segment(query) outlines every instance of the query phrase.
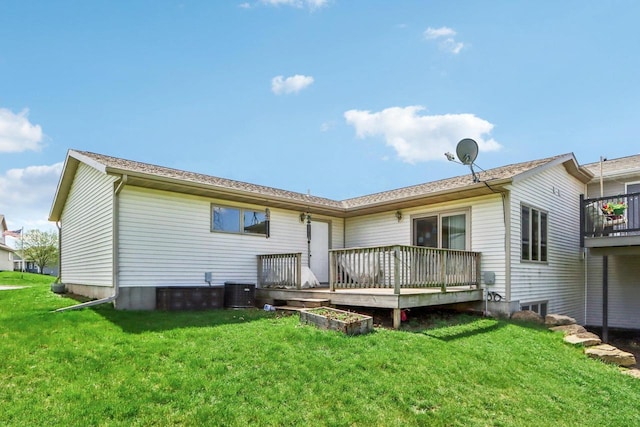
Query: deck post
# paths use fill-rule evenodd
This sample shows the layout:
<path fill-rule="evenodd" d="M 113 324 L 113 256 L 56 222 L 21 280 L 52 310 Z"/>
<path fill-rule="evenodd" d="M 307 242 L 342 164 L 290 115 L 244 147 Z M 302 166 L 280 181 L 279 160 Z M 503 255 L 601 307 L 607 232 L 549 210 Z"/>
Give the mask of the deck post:
<path fill-rule="evenodd" d="M 400 246 L 396 245 L 393 247 L 394 257 L 394 294 L 400 295 L 401 291 L 400 280 Z M 396 313 L 394 308 L 394 325 L 395 321 Z"/>
<path fill-rule="evenodd" d="M 603 256 L 602 271 L 602 340 L 605 344 L 609 342 L 608 314 L 608 255 Z"/>
<path fill-rule="evenodd" d="M 335 291 L 336 277 L 335 257 L 335 253 L 330 251 L 329 254 L 329 285 L 330 291 Z"/>
<path fill-rule="evenodd" d="M 393 328 L 395 329 L 399 329 L 401 324 L 401 309 L 399 308 L 394 308 L 393 311 Z"/>
<path fill-rule="evenodd" d="M 302 253 L 297 253 L 296 256 L 296 289 L 301 291 L 302 287 L 302 279 L 301 275 L 302 269 L 302 263 L 301 261 L 302 257 Z"/>
<path fill-rule="evenodd" d="M 441 280 L 442 278 L 441 292 L 446 293 L 447 271 L 447 261 L 448 255 L 445 251 L 442 255 L 441 270 Z"/>
<path fill-rule="evenodd" d="M 257 264 L 258 262 L 257 271 L 257 287 L 260 288 L 262 287 L 263 267 L 263 260 L 261 255 L 257 255 Z"/>
<path fill-rule="evenodd" d="M 481 266 L 481 253 L 480 255 L 479 253 L 474 255 L 476 266 L 475 279 L 476 285 L 476 289 L 479 289 L 481 286 L 482 275 Z"/>

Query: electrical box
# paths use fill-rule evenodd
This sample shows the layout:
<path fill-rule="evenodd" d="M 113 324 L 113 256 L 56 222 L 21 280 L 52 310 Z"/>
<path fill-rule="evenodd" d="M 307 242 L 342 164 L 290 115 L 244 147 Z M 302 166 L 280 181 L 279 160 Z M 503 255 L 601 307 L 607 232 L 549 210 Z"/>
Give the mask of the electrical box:
<path fill-rule="evenodd" d="M 211 285 L 213 273 L 211 272 L 205 272 L 205 276 L 204 281 L 210 285 Z"/>
<path fill-rule="evenodd" d="M 487 271 L 486 270 L 483 274 L 483 279 L 485 284 L 488 285 L 494 285 L 495 283 L 495 272 Z"/>

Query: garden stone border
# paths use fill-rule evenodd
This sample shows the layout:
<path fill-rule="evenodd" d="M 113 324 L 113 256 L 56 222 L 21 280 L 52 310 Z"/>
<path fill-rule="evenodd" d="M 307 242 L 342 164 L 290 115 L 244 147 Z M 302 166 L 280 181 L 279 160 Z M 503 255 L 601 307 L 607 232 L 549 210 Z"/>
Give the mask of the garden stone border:
<path fill-rule="evenodd" d="M 544 323 L 550 331 L 564 333 L 564 342 L 573 345 L 579 345 L 584 347 L 584 353 L 589 357 L 625 368 L 636 366 L 636 361 L 635 356 L 631 353 L 626 352 L 608 344 L 603 344 L 599 336 L 588 331 L 582 326 L 577 324 L 576 320 L 568 316 L 556 314 L 550 314 L 544 317 Z M 531 314 L 534 312 L 519 311 L 514 313 L 511 317 L 513 320 L 532 321 L 537 323 L 541 323 L 542 317 L 537 318 Z M 633 377 L 640 379 L 640 368 L 623 369 L 624 373 Z"/>

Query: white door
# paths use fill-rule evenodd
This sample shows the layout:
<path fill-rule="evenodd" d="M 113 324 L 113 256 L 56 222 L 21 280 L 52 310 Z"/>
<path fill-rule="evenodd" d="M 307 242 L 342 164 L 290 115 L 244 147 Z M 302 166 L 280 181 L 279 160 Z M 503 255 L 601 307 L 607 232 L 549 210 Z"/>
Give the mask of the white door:
<path fill-rule="evenodd" d="M 317 278 L 320 283 L 328 283 L 329 277 L 328 271 L 329 261 L 329 223 L 316 221 L 312 220 L 311 224 L 310 263 L 310 268 Z"/>

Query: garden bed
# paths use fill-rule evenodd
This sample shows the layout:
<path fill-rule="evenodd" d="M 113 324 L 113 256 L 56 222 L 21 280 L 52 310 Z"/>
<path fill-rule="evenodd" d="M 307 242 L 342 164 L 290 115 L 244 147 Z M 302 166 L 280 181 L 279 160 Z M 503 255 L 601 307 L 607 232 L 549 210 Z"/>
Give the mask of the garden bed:
<path fill-rule="evenodd" d="M 309 309 L 301 310 L 300 315 L 300 320 L 302 324 L 307 324 L 314 325 L 321 329 L 335 330 L 350 335 L 357 335 L 367 333 L 373 331 L 373 317 L 364 315 L 358 313 L 340 310 L 328 307 L 318 307 Z"/>

